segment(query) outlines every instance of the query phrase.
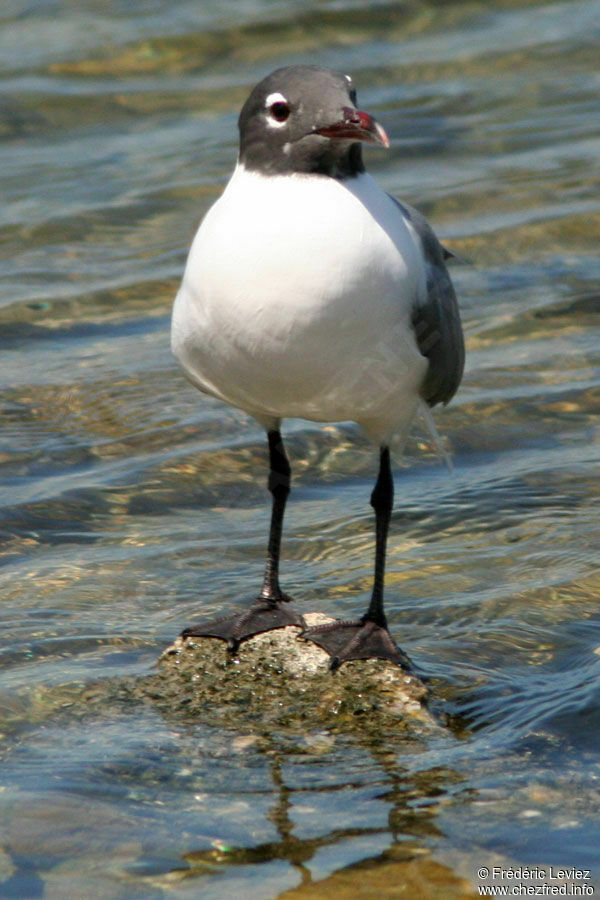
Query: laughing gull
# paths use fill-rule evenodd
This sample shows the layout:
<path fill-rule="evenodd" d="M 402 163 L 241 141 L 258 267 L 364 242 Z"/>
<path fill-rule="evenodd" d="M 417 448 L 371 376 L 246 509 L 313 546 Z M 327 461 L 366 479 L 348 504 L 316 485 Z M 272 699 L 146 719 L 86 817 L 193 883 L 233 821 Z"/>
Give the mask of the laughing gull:
<path fill-rule="evenodd" d="M 385 193 L 364 169 L 361 143 L 389 146 L 387 134 L 371 115 L 358 109 L 351 77 L 318 66 L 291 66 L 274 71 L 253 89 L 239 116 L 240 145 L 238 162 L 226 189 L 204 218 L 193 241 L 172 317 L 172 349 L 191 382 L 202 391 L 250 414 L 265 428 L 268 442 L 272 509 L 264 583 L 258 596 L 243 613 L 185 628 L 181 635 L 223 638 L 232 652 L 251 635 L 288 625 L 303 626 L 302 636 L 327 650 L 333 670 L 348 659 L 383 658 L 408 668 L 410 662 L 388 633 L 383 596 L 386 543 L 394 498 L 389 445 L 393 436 L 401 446 L 418 408 L 448 402 L 459 387 L 464 364 L 464 344 L 456 298 L 444 261 L 450 256 L 421 214 Z M 359 620 L 308 628 L 278 583 L 283 515 L 290 488 L 291 471 L 280 432 L 281 421 L 288 416 L 320 422 L 354 421 L 379 447 L 379 473 L 370 501 L 375 512 L 376 541 L 373 589 L 368 609 Z"/>

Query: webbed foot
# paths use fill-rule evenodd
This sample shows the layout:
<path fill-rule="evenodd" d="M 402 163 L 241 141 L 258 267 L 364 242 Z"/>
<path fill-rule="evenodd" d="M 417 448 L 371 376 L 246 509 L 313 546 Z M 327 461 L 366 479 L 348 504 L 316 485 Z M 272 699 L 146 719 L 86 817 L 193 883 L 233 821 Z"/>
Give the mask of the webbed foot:
<path fill-rule="evenodd" d="M 388 660 L 409 671 L 413 668 L 410 659 L 397 645 L 387 629 L 366 618 L 355 621 L 338 621 L 306 628 L 301 634 L 303 638 L 312 641 L 323 648 L 332 657 L 330 667 L 334 671 L 348 660 L 376 658 Z"/>
<path fill-rule="evenodd" d="M 212 637 L 221 639 L 227 642 L 227 648 L 232 653 L 236 653 L 241 642 L 255 635 L 275 629 L 290 626 L 307 627 L 304 619 L 295 610 L 293 606 L 288 606 L 289 597 L 285 596 L 280 600 L 271 600 L 258 597 L 247 610 L 239 614 L 201 622 L 185 629 L 181 633 L 181 637 Z"/>

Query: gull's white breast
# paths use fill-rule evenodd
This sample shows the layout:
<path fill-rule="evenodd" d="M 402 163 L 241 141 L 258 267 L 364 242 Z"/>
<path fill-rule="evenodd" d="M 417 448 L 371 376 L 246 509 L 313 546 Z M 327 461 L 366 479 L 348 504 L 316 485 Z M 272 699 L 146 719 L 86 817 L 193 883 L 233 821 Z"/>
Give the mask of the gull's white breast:
<path fill-rule="evenodd" d="M 298 417 L 320 421 L 356 420 L 378 441 L 406 427 L 412 419 L 427 366 L 425 358 L 419 353 L 411 324 L 411 309 L 425 290 L 425 272 L 419 241 L 398 207 L 366 173 L 345 181 L 309 175 L 263 176 L 238 166 L 221 198 L 210 208 L 193 242 L 173 312 L 172 348 L 190 379 L 203 390 L 251 413 L 267 426 L 281 418 Z"/>

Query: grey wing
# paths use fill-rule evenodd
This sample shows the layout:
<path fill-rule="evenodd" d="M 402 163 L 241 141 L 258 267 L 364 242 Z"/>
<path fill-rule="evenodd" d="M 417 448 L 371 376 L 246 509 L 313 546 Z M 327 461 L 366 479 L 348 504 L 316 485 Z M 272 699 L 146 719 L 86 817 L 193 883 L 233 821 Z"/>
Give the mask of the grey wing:
<path fill-rule="evenodd" d="M 463 374 L 465 353 L 463 334 L 456 295 L 444 261 L 454 255 L 442 246 L 431 227 L 423 215 L 411 207 L 396 201 L 403 214 L 413 227 L 421 242 L 426 268 L 426 295 L 414 308 L 412 320 L 419 350 L 430 362 L 421 392 L 424 399 L 431 407 L 441 402 L 447 404 L 458 388 Z"/>

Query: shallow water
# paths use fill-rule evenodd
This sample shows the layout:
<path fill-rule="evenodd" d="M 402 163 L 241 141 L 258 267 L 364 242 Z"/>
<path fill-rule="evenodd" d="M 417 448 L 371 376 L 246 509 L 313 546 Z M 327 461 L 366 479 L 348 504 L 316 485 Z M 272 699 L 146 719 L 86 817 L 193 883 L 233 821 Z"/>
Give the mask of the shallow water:
<path fill-rule="evenodd" d="M 599 75 L 600 2 L 351 2 L 225 2 L 8 2 L 0 15 L 0 423 L 1 649 L 0 897 L 156 898 L 390 897 L 467 897 L 482 865 L 591 868 L 587 885 L 600 890 L 600 569 L 600 448 Z M 368 165 L 386 189 L 422 209 L 451 249 L 470 263 L 452 266 L 467 336 L 467 370 L 458 396 L 435 417 L 455 466 L 449 476 L 418 422 L 403 459 L 396 458 L 396 506 L 390 542 L 387 603 L 392 631 L 429 681 L 440 732 L 414 743 L 392 733 L 364 741 L 334 729 L 300 735 L 228 727 L 134 702 L 124 685 L 149 678 L 160 651 L 195 617 L 235 607 L 255 591 L 261 576 L 268 512 L 263 435 L 252 421 L 189 388 L 168 353 L 170 308 L 193 229 L 226 180 L 236 155 L 236 113 L 250 86 L 274 67 L 303 60 L 353 72 L 363 106 L 375 113 L 393 139 L 390 152 L 368 152 Z M 353 427 L 290 422 L 285 430 L 295 478 L 286 524 L 283 572 L 301 608 L 349 617 L 361 611 L 368 595 L 373 541 L 369 499 L 376 453 Z"/>

